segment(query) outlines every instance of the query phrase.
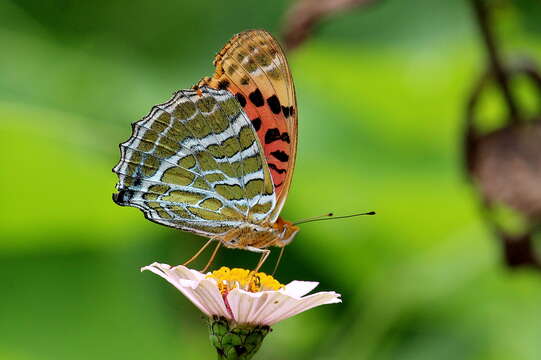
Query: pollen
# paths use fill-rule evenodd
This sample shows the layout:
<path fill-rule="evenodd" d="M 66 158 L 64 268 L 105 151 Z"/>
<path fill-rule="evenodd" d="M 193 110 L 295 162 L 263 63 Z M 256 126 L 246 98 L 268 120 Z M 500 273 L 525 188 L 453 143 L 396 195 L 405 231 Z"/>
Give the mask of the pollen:
<path fill-rule="evenodd" d="M 222 294 L 226 294 L 234 288 L 240 288 L 253 293 L 263 291 L 277 291 L 285 286 L 271 276 L 261 272 L 256 273 L 245 269 L 222 267 L 219 269 L 214 271 L 206 276 L 208 278 L 212 278 L 216 280 L 218 288 Z"/>

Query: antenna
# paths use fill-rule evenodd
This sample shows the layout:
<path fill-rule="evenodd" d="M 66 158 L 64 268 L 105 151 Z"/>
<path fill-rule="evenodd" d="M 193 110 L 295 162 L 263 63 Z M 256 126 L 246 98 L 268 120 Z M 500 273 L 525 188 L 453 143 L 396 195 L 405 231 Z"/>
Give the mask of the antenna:
<path fill-rule="evenodd" d="M 331 217 L 335 214 L 331 213 L 327 213 L 327 214 L 322 215 L 309 218 L 298 221 L 293 223 L 293 225 L 297 225 L 297 224 L 309 222 L 318 220 L 324 218 Z"/>
<path fill-rule="evenodd" d="M 333 217 L 333 213 L 331 213 L 315 217 L 302 220 L 293 223 L 293 225 L 297 225 L 299 224 L 317 221 L 332 220 L 348 218 L 360 216 L 365 215 L 376 215 L 376 212 L 372 211 L 371 212 L 361 213 L 349 215 Z"/>

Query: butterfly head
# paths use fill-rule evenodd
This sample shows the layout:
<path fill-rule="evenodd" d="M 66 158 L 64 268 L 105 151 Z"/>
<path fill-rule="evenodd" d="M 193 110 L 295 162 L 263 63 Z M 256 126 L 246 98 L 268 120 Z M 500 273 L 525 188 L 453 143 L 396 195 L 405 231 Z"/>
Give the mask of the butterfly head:
<path fill-rule="evenodd" d="M 276 246 L 283 247 L 289 244 L 294 238 L 296 234 L 300 229 L 299 227 L 295 225 L 291 222 L 285 220 L 279 217 L 273 226 L 275 231 L 279 234 L 279 238 L 277 239 Z"/>

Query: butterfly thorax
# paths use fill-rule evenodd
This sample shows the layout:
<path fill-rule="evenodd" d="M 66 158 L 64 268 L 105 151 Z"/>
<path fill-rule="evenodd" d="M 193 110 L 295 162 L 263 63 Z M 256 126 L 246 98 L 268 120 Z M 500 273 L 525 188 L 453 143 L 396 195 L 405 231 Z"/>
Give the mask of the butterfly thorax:
<path fill-rule="evenodd" d="M 300 229 L 288 221 L 279 218 L 274 224 L 264 224 L 258 225 L 248 223 L 232 230 L 228 231 L 221 239 L 226 247 L 235 248 L 242 248 L 253 247 L 262 249 L 272 246 L 283 247 L 290 243 L 298 231 Z"/>

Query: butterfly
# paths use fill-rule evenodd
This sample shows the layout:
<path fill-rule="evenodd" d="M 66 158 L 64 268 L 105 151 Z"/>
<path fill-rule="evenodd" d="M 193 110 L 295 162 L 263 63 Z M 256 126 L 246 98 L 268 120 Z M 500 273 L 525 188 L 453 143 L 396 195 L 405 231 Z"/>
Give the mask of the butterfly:
<path fill-rule="evenodd" d="M 215 71 L 213 77 L 205 77 L 191 89 L 177 91 L 169 101 L 153 107 L 147 116 L 132 124 L 132 136 L 125 142 L 120 144 L 121 158 L 113 170 L 119 178 L 113 199 L 118 205 L 136 207 L 143 211 L 146 218 L 154 222 L 207 237 L 209 241 L 192 259 L 196 257 L 213 239 L 218 241 L 213 257 L 220 245 L 262 253 L 258 268 L 270 253 L 269 246 L 283 247 L 291 242 L 299 229 L 296 225 L 279 217 L 287 197 L 294 169 L 297 143 L 297 109 L 295 91 L 291 73 L 284 52 L 277 41 L 265 30 L 250 30 L 235 35 L 216 56 L 214 61 Z"/>

